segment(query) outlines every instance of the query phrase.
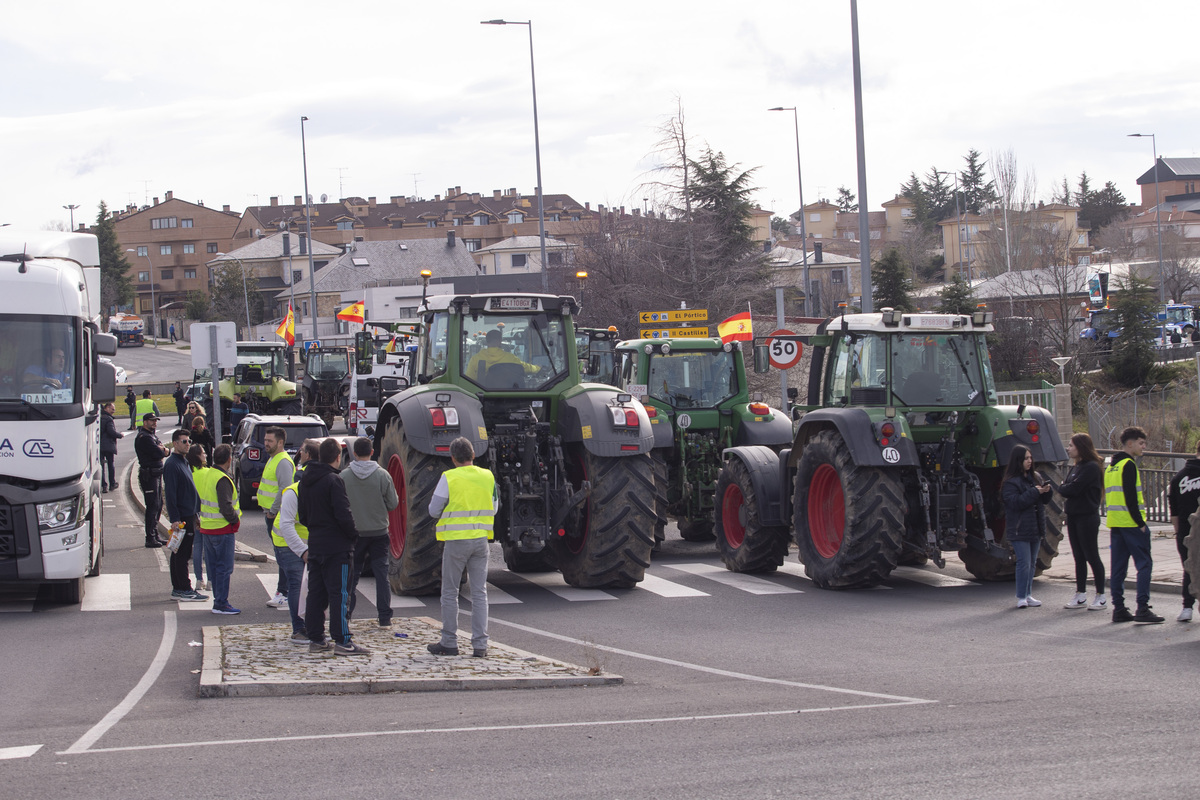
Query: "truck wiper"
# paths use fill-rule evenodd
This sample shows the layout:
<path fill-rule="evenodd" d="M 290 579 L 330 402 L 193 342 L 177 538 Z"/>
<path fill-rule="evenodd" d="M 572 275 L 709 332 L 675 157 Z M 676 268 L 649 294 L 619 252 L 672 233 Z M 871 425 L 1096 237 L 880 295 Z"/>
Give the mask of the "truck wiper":
<path fill-rule="evenodd" d="M 43 419 L 54 419 L 55 417 L 44 409 L 37 405 L 31 403 L 27 400 L 23 398 L 4 398 L 0 400 L 0 412 L 11 412 L 17 410 L 9 407 L 11 404 L 18 404 L 25 410 L 31 411 L 35 413 Z"/>

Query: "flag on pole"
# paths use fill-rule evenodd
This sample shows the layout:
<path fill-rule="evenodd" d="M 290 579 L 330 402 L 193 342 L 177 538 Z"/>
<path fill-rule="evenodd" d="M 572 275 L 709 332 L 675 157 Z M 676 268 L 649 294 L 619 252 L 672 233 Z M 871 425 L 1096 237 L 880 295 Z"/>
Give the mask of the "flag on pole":
<path fill-rule="evenodd" d="M 336 317 L 341 320 L 360 323 L 364 323 L 365 313 L 364 302 L 356 302 L 337 313 Z"/>
<path fill-rule="evenodd" d="M 289 347 L 293 347 L 295 342 L 294 331 L 294 316 L 292 307 L 289 305 L 287 314 L 275 332 L 277 336 L 282 337 Z"/>
<path fill-rule="evenodd" d="M 744 341 L 753 341 L 751 316 L 749 311 L 731 316 L 718 324 L 718 334 L 723 342 Z"/>

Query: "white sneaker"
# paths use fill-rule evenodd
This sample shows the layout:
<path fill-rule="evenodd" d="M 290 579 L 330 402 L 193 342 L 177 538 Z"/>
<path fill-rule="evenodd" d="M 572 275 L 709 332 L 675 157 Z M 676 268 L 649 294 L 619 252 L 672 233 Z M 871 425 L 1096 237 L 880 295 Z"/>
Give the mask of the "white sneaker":
<path fill-rule="evenodd" d="M 1028 607 L 1040 607 L 1043 603 L 1031 596 L 1025 597 Z"/>
<path fill-rule="evenodd" d="M 1108 606 L 1105 594 L 1098 594 L 1093 601 L 1088 607 L 1089 610 L 1106 610 Z"/>
<path fill-rule="evenodd" d="M 272 599 L 267 601 L 266 606 L 278 609 L 283 608 L 287 608 L 288 602 L 288 598 L 280 593 L 276 593 Z"/>
<path fill-rule="evenodd" d="M 1193 617 L 1193 609 L 1190 607 L 1185 607 L 1181 609 L 1176 621 L 1183 622 L 1191 622 Z"/>
<path fill-rule="evenodd" d="M 1017 601 L 1017 608 L 1020 609 L 1027 608 L 1029 604 L 1027 598 L 1019 598 Z"/>
<path fill-rule="evenodd" d="M 1064 607 L 1068 609 L 1077 609 L 1087 607 L 1087 595 L 1084 593 L 1076 593 L 1074 596 Z"/>

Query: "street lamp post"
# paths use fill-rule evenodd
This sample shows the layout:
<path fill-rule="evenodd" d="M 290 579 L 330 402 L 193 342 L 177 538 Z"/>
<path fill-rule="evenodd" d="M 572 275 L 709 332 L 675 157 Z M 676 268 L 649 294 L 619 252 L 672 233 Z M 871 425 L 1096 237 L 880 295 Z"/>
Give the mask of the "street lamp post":
<path fill-rule="evenodd" d="M 537 185 L 536 189 L 538 205 L 540 255 L 542 271 L 542 291 L 548 293 L 548 266 L 545 240 L 546 238 L 544 221 L 543 188 L 540 158 L 540 145 L 536 93 L 536 78 L 534 66 L 534 52 L 532 36 L 532 20 L 522 22 L 499 19 L 484 21 L 480 23 L 486 25 L 523 25 L 527 27 L 529 36 L 531 75 L 531 84 L 532 88 L 535 142 L 535 154 Z"/>
<path fill-rule="evenodd" d="M 1160 284 L 1160 303 L 1166 303 L 1165 287 L 1165 277 L 1163 255 L 1161 220 L 1161 201 L 1159 191 L 1159 168 L 1156 144 L 1156 137 L 1154 133 L 1149 134 L 1135 133 L 1127 136 L 1134 138 L 1143 138 L 1148 137 L 1152 139 L 1152 149 L 1154 160 L 1154 179 L 1156 204 L 1155 209 L 1156 226 L 1157 230 L 1158 261 Z"/>
<path fill-rule="evenodd" d="M 150 269 L 148 275 L 150 288 L 152 307 L 152 331 L 154 335 L 154 347 L 157 348 L 158 340 L 157 305 L 156 307 L 154 288 L 153 265 L 147 250 L 146 256 Z M 126 249 L 126 252 L 137 254 L 136 249 Z"/>
<path fill-rule="evenodd" d="M 956 238 L 959 254 L 960 273 L 964 261 L 962 241 L 962 237 L 957 229 L 958 225 L 962 222 L 969 242 L 969 225 L 965 223 L 960 213 L 959 198 L 959 186 L 956 172 L 951 172 L 935 170 L 936 174 L 941 175 L 953 175 L 955 183 L 956 232 Z M 966 260 L 968 285 L 972 276 L 970 274 L 969 253 Z"/>
<path fill-rule="evenodd" d="M 65 210 L 69 210 L 70 214 L 70 229 L 74 231 L 73 211 L 81 206 L 77 204 L 70 204 L 62 206 Z"/>
<path fill-rule="evenodd" d="M 805 215 L 803 198 L 802 177 L 800 153 L 800 144 L 798 126 L 798 111 L 796 107 L 775 107 L 767 110 L 771 111 L 793 111 L 794 119 L 798 184 L 799 192 L 801 233 L 802 239 L 803 281 L 804 303 L 803 307 L 805 316 L 809 315 L 810 306 L 809 301 L 810 288 L 809 279 L 809 264 L 808 260 Z"/>
<path fill-rule="evenodd" d="M 311 230 L 311 196 L 308 190 L 305 133 L 304 123 L 309 119 L 305 116 L 300 117 L 302 140 L 302 154 L 304 183 L 308 260 L 310 275 L 310 297 L 313 333 L 313 341 L 319 340 L 317 316 L 317 305 L 315 287 L 315 271 L 313 257 L 313 246 Z"/>

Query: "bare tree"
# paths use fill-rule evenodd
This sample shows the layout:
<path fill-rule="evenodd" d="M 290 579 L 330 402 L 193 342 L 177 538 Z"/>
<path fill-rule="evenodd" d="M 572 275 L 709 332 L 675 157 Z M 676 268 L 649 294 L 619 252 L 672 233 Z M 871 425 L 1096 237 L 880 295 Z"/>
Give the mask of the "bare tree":
<path fill-rule="evenodd" d="M 1106 226 L 1096 233 L 1092 243 L 1104 254 L 1105 259 L 1110 262 L 1114 260 L 1128 262 L 1134 259 L 1138 252 L 1140 244 L 1135 237 L 1135 230 L 1132 224 L 1123 221 Z"/>
<path fill-rule="evenodd" d="M 998 197 L 996 203 L 983 211 L 982 215 L 987 221 L 986 230 L 980 231 L 976 251 L 979 264 L 985 273 L 993 276 L 1012 270 L 1029 269 L 1038 265 L 1034 232 L 1036 222 L 1033 218 L 1038 189 L 1036 175 L 1031 169 L 1021 173 L 1014 151 L 1010 150 L 992 153 L 990 159 Z"/>
<path fill-rule="evenodd" d="M 1186 238 L 1174 229 L 1163 229 L 1163 277 L 1167 299 L 1182 303 L 1184 297 L 1200 292 L 1200 244 Z"/>

